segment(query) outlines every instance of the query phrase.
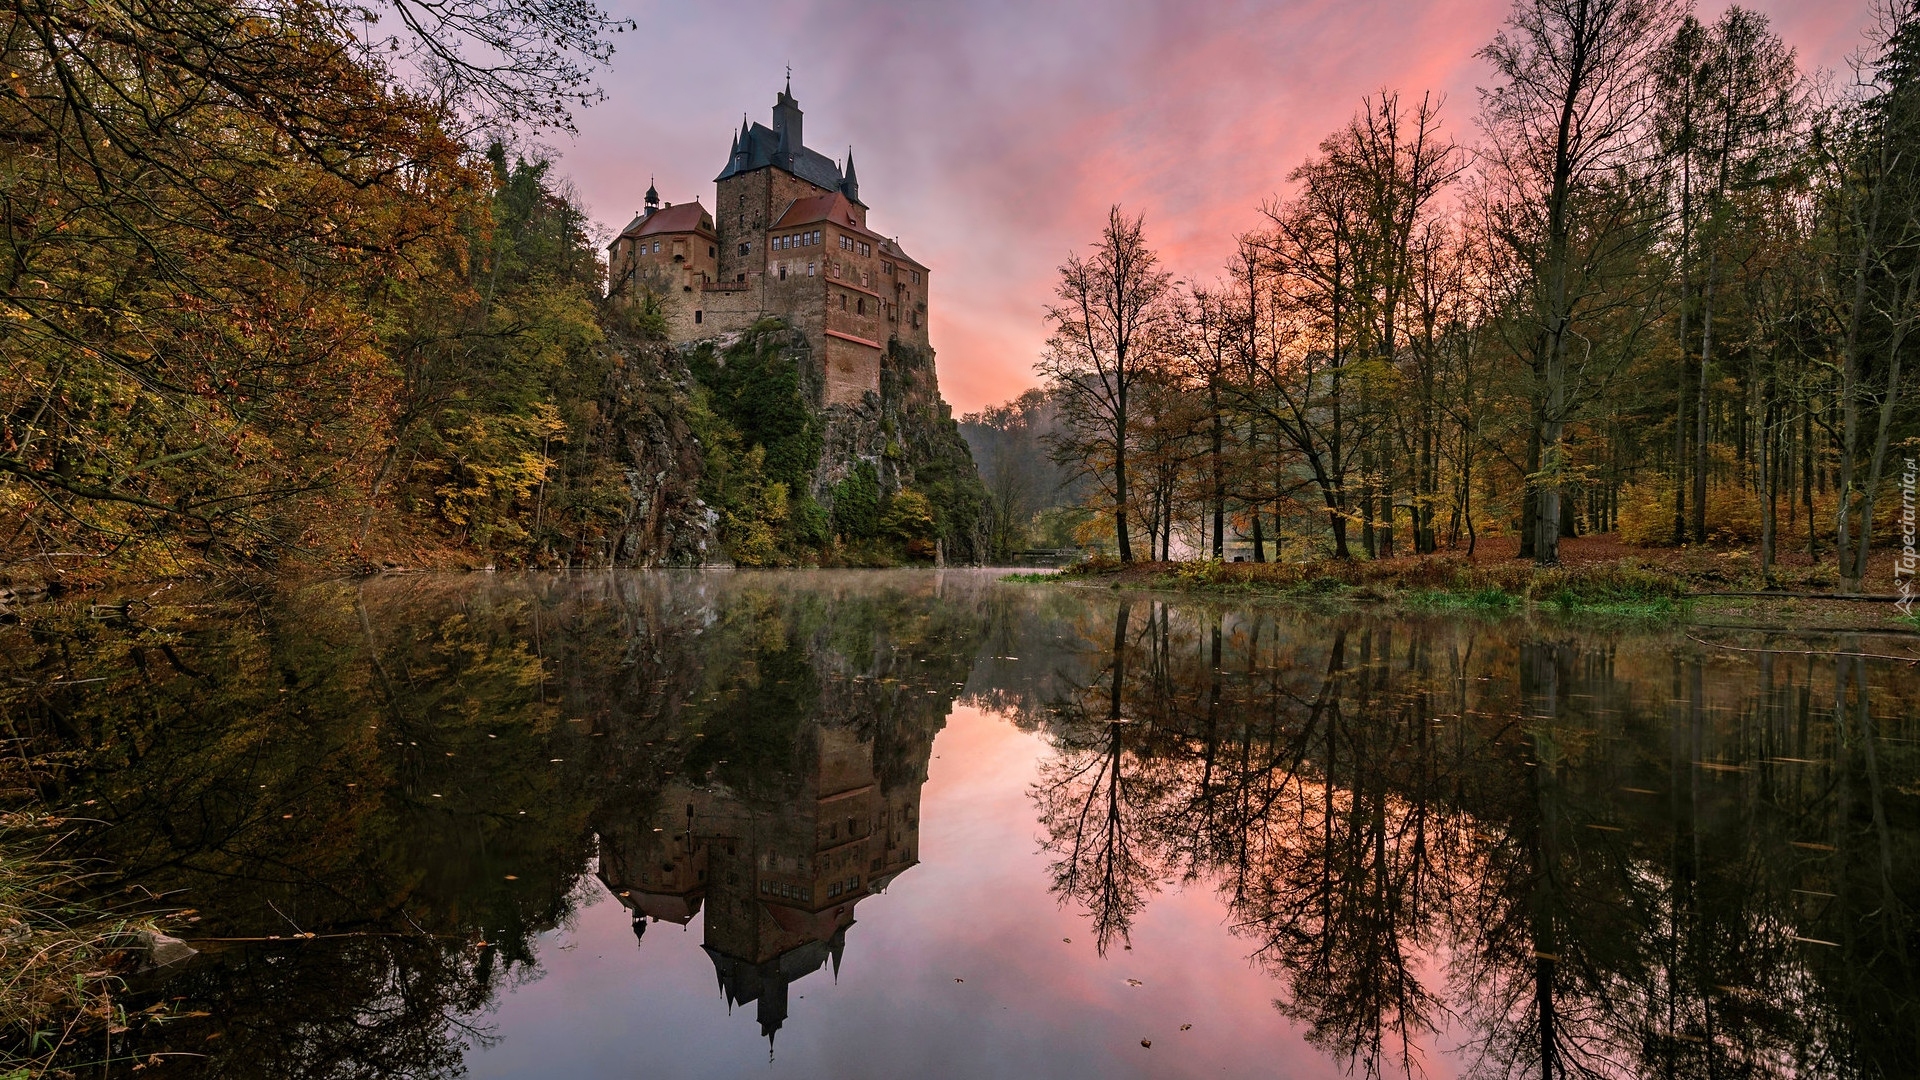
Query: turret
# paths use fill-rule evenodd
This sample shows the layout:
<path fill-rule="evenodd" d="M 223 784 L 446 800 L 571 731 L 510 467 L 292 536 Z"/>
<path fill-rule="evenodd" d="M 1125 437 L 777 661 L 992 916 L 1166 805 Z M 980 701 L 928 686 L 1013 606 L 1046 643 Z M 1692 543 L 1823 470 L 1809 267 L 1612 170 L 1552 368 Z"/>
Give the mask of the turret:
<path fill-rule="evenodd" d="M 844 177 L 840 190 L 850 202 L 860 203 L 858 184 L 851 147 L 849 148 L 844 171 Z"/>

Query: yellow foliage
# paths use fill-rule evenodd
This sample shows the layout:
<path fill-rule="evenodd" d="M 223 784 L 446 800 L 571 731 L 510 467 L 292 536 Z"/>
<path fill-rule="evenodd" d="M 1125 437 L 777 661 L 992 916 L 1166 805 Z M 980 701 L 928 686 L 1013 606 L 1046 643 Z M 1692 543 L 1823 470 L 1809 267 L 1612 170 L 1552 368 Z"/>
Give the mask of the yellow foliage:
<path fill-rule="evenodd" d="M 1664 478 L 1627 485 L 1620 495 L 1618 535 L 1624 542 L 1645 546 L 1661 546 L 1673 543 L 1674 489 L 1670 480 Z M 1761 496 L 1749 486 L 1736 483 L 1710 484 L 1706 502 L 1706 523 L 1709 542 L 1719 544 L 1750 543 L 1759 541 L 1762 530 Z M 1833 495 L 1816 495 L 1814 513 L 1821 532 L 1830 534 L 1836 507 Z M 1786 493 L 1781 493 L 1776 504 L 1777 528 L 1784 534 L 1791 509 Z M 1691 530 L 1692 511 L 1689 505 L 1687 521 Z M 1804 521 L 1796 527 L 1804 533 Z"/>

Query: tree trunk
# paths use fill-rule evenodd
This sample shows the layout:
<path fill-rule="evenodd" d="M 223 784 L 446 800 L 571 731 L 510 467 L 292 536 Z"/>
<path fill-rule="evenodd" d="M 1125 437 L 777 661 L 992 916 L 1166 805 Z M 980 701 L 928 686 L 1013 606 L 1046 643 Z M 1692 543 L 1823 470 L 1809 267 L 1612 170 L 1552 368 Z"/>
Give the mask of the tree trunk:
<path fill-rule="evenodd" d="M 1114 464 L 1115 498 L 1114 512 L 1118 553 L 1118 557 L 1123 564 L 1133 562 L 1128 523 L 1128 493 L 1126 469 L 1126 389 L 1123 381 L 1118 394 L 1118 419 L 1116 423 L 1115 458 Z"/>
<path fill-rule="evenodd" d="M 1702 341 L 1696 409 L 1693 488 L 1693 538 L 1696 543 L 1705 543 L 1707 538 L 1705 518 L 1708 470 L 1708 419 L 1707 396 L 1713 339 L 1713 306 L 1715 286 L 1717 252 L 1710 249 L 1703 291 Z"/>
<path fill-rule="evenodd" d="M 1209 382 L 1210 401 L 1212 416 L 1211 447 L 1212 511 L 1212 557 L 1217 560 L 1224 558 L 1224 532 L 1226 491 L 1225 470 L 1223 458 L 1224 424 L 1219 398 L 1218 382 L 1215 378 Z"/>

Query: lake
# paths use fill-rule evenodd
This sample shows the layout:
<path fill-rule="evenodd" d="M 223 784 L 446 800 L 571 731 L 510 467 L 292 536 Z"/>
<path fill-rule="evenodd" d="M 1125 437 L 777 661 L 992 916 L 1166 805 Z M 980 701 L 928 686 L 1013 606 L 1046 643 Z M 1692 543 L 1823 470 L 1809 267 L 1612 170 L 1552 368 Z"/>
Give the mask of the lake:
<path fill-rule="evenodd" d="M 173 598 L 0 630 L 14 731 L 58 750 L 42 794 L 73 810 L 73 841 L 116 903 L 185 912 L 166 925 L 200 954 L 129 981 L 114 1073 L 207 1077 L 1073 1077 L 1602 1076 L 1920 1076 L 1920 671 L 1914 637 L 1769 635 L 1709 627 L 1308 609 L 1001 581 L 1001 571 L 943 570 L 400 576 L 311 586 L 268 598 Z"/>

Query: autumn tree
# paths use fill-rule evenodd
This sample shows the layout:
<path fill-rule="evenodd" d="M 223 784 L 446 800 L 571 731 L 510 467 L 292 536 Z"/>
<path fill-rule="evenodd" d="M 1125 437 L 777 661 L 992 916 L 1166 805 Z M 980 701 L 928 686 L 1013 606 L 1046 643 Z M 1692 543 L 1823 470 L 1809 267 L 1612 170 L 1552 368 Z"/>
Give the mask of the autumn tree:
<path fill-rule="evenodd" d="M 1624 179 L 1638 167 L 1639 139 L 1650 102 L 1644 88 L 1654 56 L 1675 17 L 1671 0 L 1517 0 L 1505 27 L 1479 55 L 1491 64 L 1500 83 L 1482 95 L 1488 174 L 1505 211 L 1494 232 L 1527 270 L 1526 310 L 1515 313 L 1515 348 L 1534 373 L 1534 423 L 1528 457 L 1529 500 L 1523 528 L 1536 563 L 1557 563 L 1562 499 L 1570 457 L 1563 436 L 1596 387 L 1619 367 L 1619 334 L 1598 343 L 1577 324 L 1615 305 L 1643 300 L 1621 281 L 1637 272 L 1633 249 L 1645 243 L 1658 217 L 1641 186 Z"/>

